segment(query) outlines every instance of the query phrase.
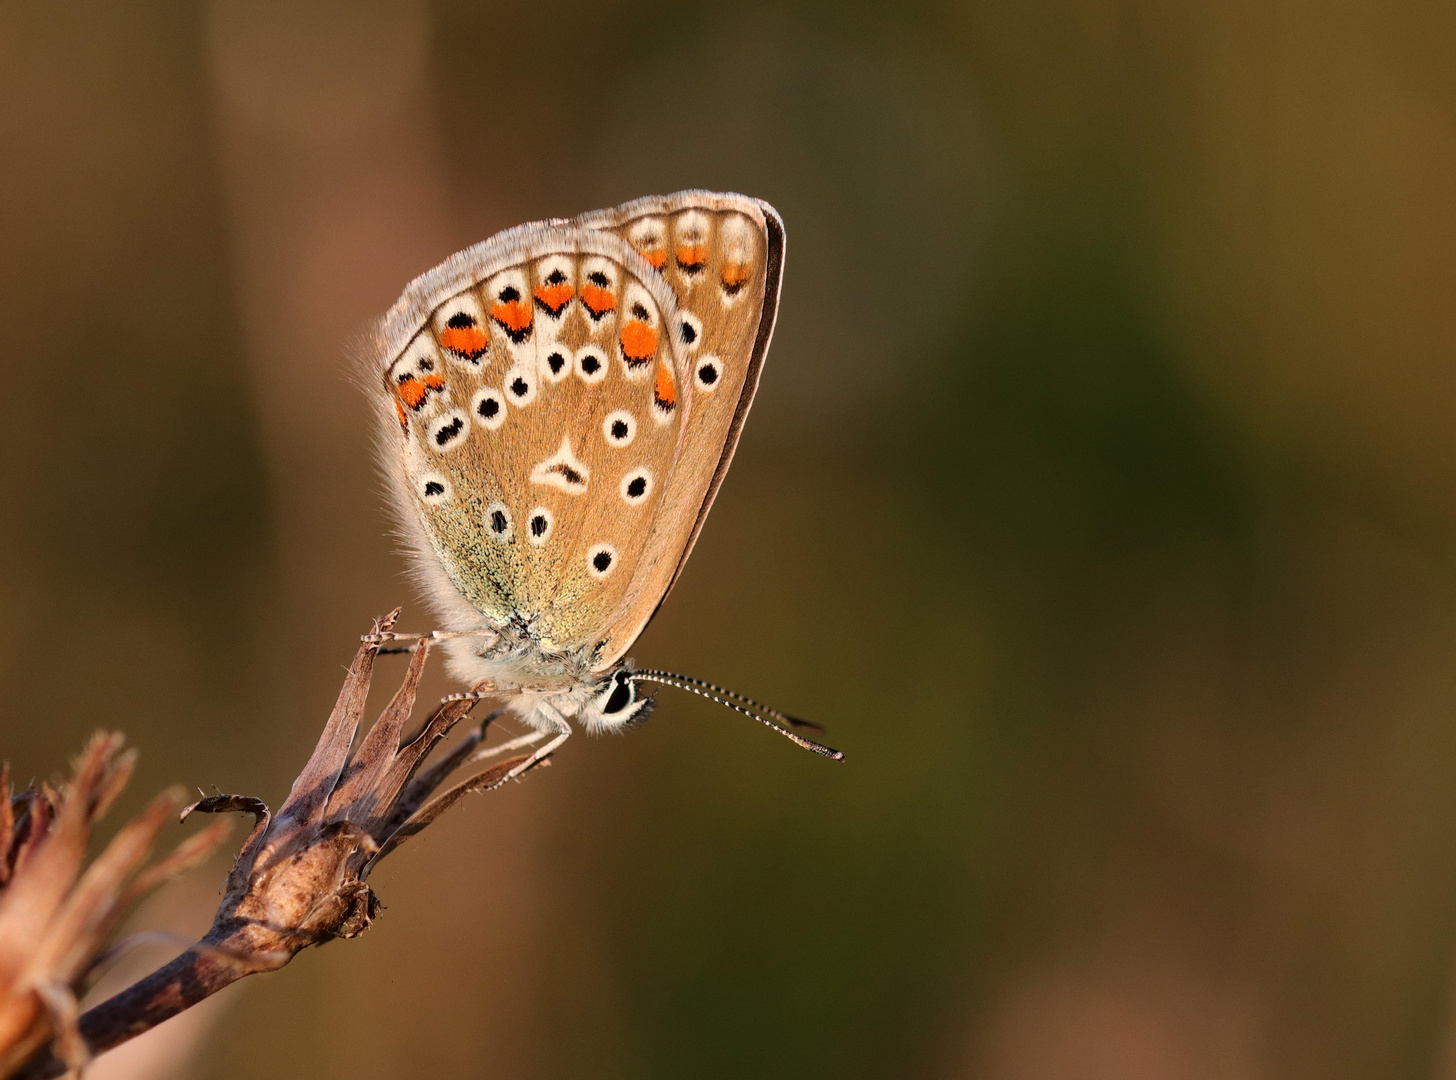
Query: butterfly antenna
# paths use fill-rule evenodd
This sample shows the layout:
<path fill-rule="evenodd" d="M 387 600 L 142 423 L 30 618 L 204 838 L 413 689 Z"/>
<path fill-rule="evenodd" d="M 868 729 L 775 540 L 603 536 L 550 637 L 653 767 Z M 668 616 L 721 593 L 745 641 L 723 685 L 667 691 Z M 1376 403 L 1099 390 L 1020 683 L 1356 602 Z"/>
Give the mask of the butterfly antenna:
<path fill-rule="evenodd" d="M 710 692 L 706 687 L 710 685 L 697 680 L 664 672 L 650 671 L 632 671 L 630 679 L 655 682 L 697 694 L 760 722 L 802 747 L 832 760 L 844 761 L 844 753 L 807 738 L 775 722 L 767 716 L 753 711 L 717 693 Z M 759 706 L 766 713 L 783 716 L 775 711 Z M 743 696 L 734 694 L 738 699 Z"/>
<path fill-rule="evenodd" d="M 825 730 L 822 725 L 784 713 L 744 695 L 704 680 L 669 672 L 656 670 L 632 672 L 634 678 L 639 675 L 673 679 L 697 687 L 751 706 L 766 715 L 798 728 L 805 728 L 822 734 Z"/>

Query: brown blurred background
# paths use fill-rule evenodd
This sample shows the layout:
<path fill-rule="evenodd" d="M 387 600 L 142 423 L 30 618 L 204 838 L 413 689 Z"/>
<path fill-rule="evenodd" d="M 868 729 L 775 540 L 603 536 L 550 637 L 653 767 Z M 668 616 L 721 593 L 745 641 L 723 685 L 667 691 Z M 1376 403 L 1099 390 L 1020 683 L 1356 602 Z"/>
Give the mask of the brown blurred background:
<path fill-rule="evenodd" d="M 1236 0 L 986 0 L 974 3 L 687 5 L 671 3 L 33 3 L 0 1 L 0 367 L 8 393 L 0 442 L 0 749 L 22 778 L 54 775 L 97 724 L 123 728 L 145 755 L 129 806 L 170 781 L 281 798 L 316 736 L 359 632 L 396 602 L 423 629 L 372 478 L 366 405 L 346 377 L 346 345 L 418 272 L 501 227 L 691 186 L 747 191 L 779 206 L 791 235 L 779 334 L 736 463 L 683 581 L 634 653 L 825 721 L 850 762 L 836 768 L 701 700 L 665 691 L 652 722 L 626 737 L 572 740 L 552 770 L 455 811 L 374 878 L 388 911 L 368 934 L 241 985 L 132 1075 L 247 1078 L 903 1077 L 1074 1078 L 1456 1077 L 1456 8 L 1426 0 L 1246 3 Z M 206 924 L 222 861 L 147 916 L 184 933 Z"/>

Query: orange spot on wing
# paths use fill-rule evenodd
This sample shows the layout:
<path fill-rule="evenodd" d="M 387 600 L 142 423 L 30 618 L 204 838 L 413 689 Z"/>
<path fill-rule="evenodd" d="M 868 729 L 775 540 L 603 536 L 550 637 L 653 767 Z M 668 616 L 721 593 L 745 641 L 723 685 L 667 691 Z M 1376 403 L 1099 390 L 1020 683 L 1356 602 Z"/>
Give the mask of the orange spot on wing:
<path fill-rule="evenodd" d="M 440 374 L 432 374 L 424 378 L 423 383 L 426 388 L 431 391 L 439 391 L 444 389 L 445 385 L 445 379 Z"/>
<path fill-rule="evenodd" d="M 676 260 L 681 267 L 693 270 L 701 268 L 707 262 L 707 249 L 705 245 L 699 244 L 686 244 L 677 246 L 676 253 Z"/>
<path fill-rule="evenodd" d="M 656 373 L 654 392 L 655 403 L 662 408 L 669 409 L 675 407 L 676 397 L 675 381 L 667 364 L 659 363 Z"/>
<path fill-rule="evenodd" d="M 399 423 L 403 430 L 408 431 L 408 417 L 402 404 L 397 399 L 394 403 Z"/>
<path fill-rule="evenodd" d="M 537 301 L 554 316 L 558 314 L 570 300 L 573 294 L 573 287 L 568 284 L 544 285 L 538 285 L 533 294 Z"/>
<path fill-rule="evenodd" d="M 514 300 L 507 302 L 497 302 L 490 309 L 491 317 L 512 333 L 519 334 L 531 326 L 533 317 L 530 307 L 518 300 Z"/>
<path fill-rule="evenodd" d="M 440 343 L 446 348 L 459 355 L 472 360 L 477 358 L 487 350 L 489 345 L 489 335 L 481 328 L 477 326 L 468 327 L 447 327 L 439 336 Z"/>
<path fill-rule="evenodd" d="M 610 290 L 593 284 L 589 284 L 582 287 L 580 292 L 583 302 L 594 315 L 599 316 L 615 308 L 616 304 L 615 298 Z"/>
<path fill-rule="evenodd" d="M 745 285 L 751 274 L 751 268 L 748 263 L 738 262 L 726 262 L 723 266 L 721 276 L 722 284 L 731 291 L 735 291 Z"/>
<path fill-rule="evenodd" d="M 407 375 L 396 384 L 395 391 L 400 401 L 412 410 L 418 410 L 424 403 L 428 396 L 429 389 L 412 375 Z"/>
<path fill-rule="evenodd" d="M 665 263 L 667 256 L 667 252 L 665 247 L 652 248 L 654 249 L 643 250 L 641 253 L 649 264 L 660 270 Z"/>
<path fill-rule="evenodd" d="M 623 325 L 620 334 L 621 347 L 629 363 L 641 364 L 651 359 L 657 351 L 658 339 L 658 332 L 641 320 L 632 320 Z"/>

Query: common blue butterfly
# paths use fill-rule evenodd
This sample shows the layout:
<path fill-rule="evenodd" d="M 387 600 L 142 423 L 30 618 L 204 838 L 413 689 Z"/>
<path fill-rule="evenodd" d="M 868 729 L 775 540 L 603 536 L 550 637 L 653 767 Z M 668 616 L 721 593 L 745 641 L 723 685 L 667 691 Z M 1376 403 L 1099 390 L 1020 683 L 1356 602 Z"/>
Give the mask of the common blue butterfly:
<path fill-rule="evenodd" d="M 777 313 L 785 245 L 783 221 L 768 203 L 741 195 L 686 191 L 578 216 L 521 225 L 465 250 L 413 281 L 383 319 L 368 354 L 367 386 L 378 407 L 382 466 L 418 580 L 433 603 L 441 628 L 424 637 L 445 642 L 453 672 L 476 687 L 469 696 L 500 698 L 535 731 L 494 751 L 545 742 L 517 771 L 530 767 L 568 738 L 573 720 L 589 731 L 615 729 L 645 717 L 653 704 L 638 684 L 667 684 L 702 694 L 773 727 L 802 746 L 837 760 L 843 755 L 788 729 L 811 725 L 698 679 L 635 668 L 625 655 L 679 577 L 733 456 L 767 353 Z"/>

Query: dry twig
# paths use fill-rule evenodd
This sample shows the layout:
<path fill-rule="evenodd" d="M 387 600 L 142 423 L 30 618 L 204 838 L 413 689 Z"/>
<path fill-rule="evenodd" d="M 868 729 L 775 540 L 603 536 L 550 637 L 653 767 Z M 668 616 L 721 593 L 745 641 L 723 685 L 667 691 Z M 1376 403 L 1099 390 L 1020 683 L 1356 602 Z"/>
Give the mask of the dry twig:
<path fill-rule="evenodd" d="M 355 750 L 355 745 L 379 645 L 367 638 L 358 651 L 317 746 L 276 815 L 258 798 L 220 794 L 189 806 L 181 814 L 239 811 L 253 814 L 256 823 L 234 863 L 213 926 L 200 942 L 150 975 L 81 1015 L 78 1034 L 92 1054 L 117 1046 L 249 974 L 278 969 L 305 947 L 362 933 L 377 915 L 380 904 L 366 881 L 379 860 L 429 824 L 465 794 L 499 787 L 524 756 L 503 761 L 437 794 L 440 785 L 480 744 L 493 717 L 488 717 L 437 762 L 422 767 L 430 753 L 477 702 L 447 701 L 413 735 L 403 736 L 429 649 L 425 643 L 415 650 L 404 682 Z M 59 1045 L 32 1060 L 20 1075 L 25 1080 L 61 1075 L 65 1069 Z M 374 635 L 392 629 L 398 610 L 375 623 Z"/>

